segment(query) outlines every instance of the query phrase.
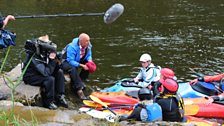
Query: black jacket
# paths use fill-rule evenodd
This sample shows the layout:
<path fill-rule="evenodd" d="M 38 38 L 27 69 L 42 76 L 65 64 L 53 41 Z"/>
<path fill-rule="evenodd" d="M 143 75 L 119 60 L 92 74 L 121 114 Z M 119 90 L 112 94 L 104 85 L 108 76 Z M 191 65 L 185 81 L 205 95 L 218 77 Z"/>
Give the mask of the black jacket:
<path fill-rule="evenodd" d="M 3 26 L 3 22 L 4 20 L 1 16 L 0 18 L 0 30 Z"/>
<path fill-rule="evenodd" d="M 183 119 L 179 110 L 178 102 L 176 98 L 174 97 L 165 97 L 167 98 L 161 97 L 156 97 L 155 102 L 156 102 L 160 105 L 162 109 L 163 121 L 170 121 L 175 122 L 173 121 L 181 122 Z"/>
<path fill-rule="evenodd" d="M 27 69 L 23 77 L 23 79 L 25 82 L 26 83 L 30 83 L 29 80 L 31 80 L 33 78 L 40 77 L 42 78 L 52 76 L 52 75 L 57 67 L 58 67 L 56 62 L 53 60 L 48 59 L 49 61 L 48 63 L 46 58 L 42 58 L 39 56 L 35 55 L 32 59 L 32 60 Z M 25 63 L 24 64 L 24 68 L 27 63 L 28 63 L 29 59 L 28 57 Z"/>

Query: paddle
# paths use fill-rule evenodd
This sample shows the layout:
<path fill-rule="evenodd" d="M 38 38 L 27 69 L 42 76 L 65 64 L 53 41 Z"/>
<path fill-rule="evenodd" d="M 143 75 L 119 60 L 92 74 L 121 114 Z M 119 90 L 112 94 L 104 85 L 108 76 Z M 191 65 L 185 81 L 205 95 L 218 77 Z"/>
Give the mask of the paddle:
<path fill-rule="evenodd" d="M 103 102 L 106 104 L 111 107 L 124 107 L 129 108 L 127 107 L 132 108 L 133 108 L 134 105 L 132 104 L 121 104 L 107 103 Z M 93 101 L 89 100 L 83 100 L 83 103 L 88 106 L 93 107 L 102 107 L 102 105 Z"/>
<path fill-rule="evenodd" d="M 110 106 L 110 107 L 113 111 L 118 109 L 121 110 L 129 110 L 127 111 L 133 110 L 133 107 L 129 106 Z M 90 108 L 102 111 L 103 110 L 109 110 L 104 108 L 106 107 L 99 106 L 101 107 L 97 106 L 99 107 L 94 107 L 86 105 L 80 107 L 83 107 Z"/>
<path fill-rule="evenodd" d="M 197 105 L 183 105 L 185 106 L 184 109 L 184 113 L 185 111 L 184 115 L 196 115 L 197 114 L 199 110 L 199 106 Z"/>
<path fill-rule="evenodd" d="M 96 13 L 88 13 L 72 14 L 59 14 L 43 15 L 37 15 L 21 16 L 15 16 L 16 19 L 33 18 L 45 18 L 60 17 L 70 17 L 85 16 L 104 16 L 104 22 L 107 24 L 109 24 L 113 22 L 123 13 L 124 9 L 123 5 L 119 3 L 117 3 L 115 4 L 109 8 L 106 12 Z"/>
<path fill-rule="evenodd" d="M 110 111 L 115 115 L 117 115 L 114 111 L 109 108 L 106 103 L 103 102 L 98 98 L 92 95 L 90 95 L 90 98 L 94 101 L 100 104 Z"/>

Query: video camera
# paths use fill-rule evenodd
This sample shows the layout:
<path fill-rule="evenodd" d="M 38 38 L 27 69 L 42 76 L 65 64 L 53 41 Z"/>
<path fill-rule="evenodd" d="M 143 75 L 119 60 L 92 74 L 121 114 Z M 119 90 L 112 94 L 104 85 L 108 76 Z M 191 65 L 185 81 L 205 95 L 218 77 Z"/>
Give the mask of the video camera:
<path fill-rule="evenodd" d="M 33 39 L 35 40 L 27 40 L 24 47 L 26 52 L 27 53 L 31 55 L 33 55 L 35 53 L 37 55 L 47 56 L 48 55 L 52 52 L 56 52 L 57 46 L 56 44 L 50 41 L 48 42 L 43 41 L 38 39 Z"/>

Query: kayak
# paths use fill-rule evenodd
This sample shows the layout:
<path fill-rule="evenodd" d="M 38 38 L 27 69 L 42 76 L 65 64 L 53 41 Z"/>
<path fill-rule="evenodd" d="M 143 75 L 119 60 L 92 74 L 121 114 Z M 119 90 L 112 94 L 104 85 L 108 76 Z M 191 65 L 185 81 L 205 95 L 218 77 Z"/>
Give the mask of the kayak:
<path fill-rule="evenodd" d="M 104 104 L 105 104 L 111 108 L 112 107 L 118 107 L 130 109 L 130 110 L 133 109 L 134 105 L 132 104 L 118 104 L 108 103 L 104 102 Z M 83 100 L 84 105 L 95 108 L 100 108 L 101 107 L 102 109 L 103 105 L 100 104 L 91 100 Z"/>
<path fill-rule="evenodd" d="M 209 95 L 206 95 L 197 91 L 193 89 L 191 85 L 190 86 L 189 82 L 185 82 L 187 83 L 179 83 L 179 87 L 177 93 L 179 93 L 182 98 L 192 98 L 205 97 Z"/>
<path fill-rule="evenodd" d="M 116 120 L 114 119 L 116 115 L 112 114 L 112 113 L 100 111 L 92 108 L 86 107 L 81 107 L 79 110 L 79 111 L 87 114 L 95 118 L 102 119 L 104 119 L 110 122 L 114 122 Z"/>
<path fill-rule="evenodd" d="M 224 86 L 222 83 L 222 85 L 216 82 L 212 82 L 210 83 L 206 82 L 198 81 L 198 83 L 194 85 L 192 85 L 192 88 L 197 91 L 207 95 L 210 96 L 217 95 L 223 93 Z"/>
<path fill-rule="evenodd" d="M 104 119 L 110 122 L 115 122 L 116 120 L 116 115 L 113 114 L 109 111 L 102 111 L 87 107 L 82 107 L 78 110 L 81 112 L 83 112 L 95 118 L 102 119 Z M 186 120 L 187 125 L 188 123 L 192 123 L 198 126 L 211 126 L 218 125 L 218 123 L 205 120 L 195 117 L 190 116 L 186 116 L 187 122 Z M 114 110 L 116 114 L 119 114 L 119 112 L 115 110 Z M 132 112 L 130 111 L 129 113 L 125 112 L 127 113 L 122 113 L 125 114 L 129 114 Z M 120 115 L 122 110 L 118 110 L 120 111 Z"/>
<path fill-rule="evenodd" d="M 114 92 L 129 91 L 137 91 L 141 89 L 142 87 L 131 81 L 130 79 L 127 78 L 120 80 L 112 86 L 104 89 L 99 92 Z"/>
<path fill-rule="evenodd" d="M 224 101 L 215 101 L 213 102 L 208 99 L 208 98 L 203 97 L 201 98 L 184 98 L 184 101 L 185 107 L 188 107 L 188 105 L 197 105 L 199 108 L 198 112 L 193 116 L 196 116 L 200 117 L 217 118 L 224 118 Z M 190 108 L 193 109 L 195 108 Z"/>
<path fill-rule="evenodd" d="M 139 100 L 135 98 L 130 97 L 126 95 L 125 96 L 125 92 L 93 92 L 90 94 L 98 98 L 103 102 L 118 104 L 135 104 L 139 103 Z"/>
<path fill-rule="evenodd" d="M 224 105 L 222 105 L 214 103 L 206 104 L 202 103 L 200 104 L 195 104 L 193 105 L 198 106 L 197 108 L 187 105 L 185 105 L 185 109 L 189 109 L 193 110 L 195 109 L 198 111 L 193 115 L 199 117 L 214 118 L 222 118 L 223 120 L 224 116 Z"/>
<path fill-rule="evenodd" d="M 184 83 L 179 83 L 179 87 L 178 92 L 183 98 L 192 98 L 203 97 L 217 95 L 219 94 L 216 89 L 214 84 L 211 83 L 201 82 L 196 83 L 198 84 L 190 85 L 189 82 L 182 82 Z M 119 92 L 123 91 L 126 92 L 137 91 L 141 89 L 141 86 L 138 85 L 128 79 L 124 79 L 119 81 L 112 86 L 104 89 L 99 92 Z"/>
<path fill-rule="evenodd" d="M 216 126 L 221 125 L 216 122 L 209 121 L 196 117 L 190 116 L 186 116 L 187 122 L 188 123 L 192 123 L 196 125 L 197 126 Z"/>
<path fill-rule="evenodd" d="M 194 115 L 200 117 L 219 118 L 224 118 L 224 103 L 223 105 L 214 103 L 211 103 L 213 102 L 207 99 L 209 98 L 202 97 L 200 98 L 184 98 L 185 109 L 187 112 L 188 113 L 192 111 L 194 113 L 189 115 Z M 108 106 L 111 106 L 108 104 L 127 104 L 131 105 L 139 103 L 138 99 L 133 98 L 128 96 L 123 92 L 93 92 L 92 95 L 99 98 L 101 100 L 106 103 L 107 103 Z"/>

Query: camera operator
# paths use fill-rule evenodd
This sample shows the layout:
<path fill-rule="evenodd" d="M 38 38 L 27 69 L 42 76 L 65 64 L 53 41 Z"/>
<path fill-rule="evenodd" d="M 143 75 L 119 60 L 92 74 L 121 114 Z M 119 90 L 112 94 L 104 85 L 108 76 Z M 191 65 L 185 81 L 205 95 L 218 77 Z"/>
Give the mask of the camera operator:
<path fill-rule="evenodd" d="M 27 69 L 23 77 L 24 82 L 31 85 L 36 86 L 41 86 L 42 89 L 43 87 L 42 95 L 44 106 L 50 109 L 57 109 L 58 106 L 62 106 L 67 108 L 68 106 L 67 102 L 64 97 L 65 88 L 64 87 L 64 74 L 62 69 L 60 69 L 59 65 L 56 60 L 56 47 L 52 49 L 52 48 L 49 43 L 49 45 L 48 46 L 44 46 L 40 44 L 39 44 L 34 43 L 39 46 L 33 46 L 37 48 L 36 49 L 35 53 L 27 53 L 27 57 L 33 57 L 32 58 L 32 60 Z M 39 37 L 38 42 L 40 39 L 40 41 L 49 42 L 48 35 L 43 38 Z M 24 66 L 28 63 L 29 59 L 30 58 L 27 58 L 26 63 L 25 61 Z M 25 49 L 30 47 L 26 47 L 27 45 L 26 44 Z M 38 53 L 37 49 L 38 50 L 40 51 Z M 30 51 L 34 51 L 32 50 L 30 49 Z M 29 49 L 28 50 L 27 52 L 29 52 Z M 42 39 L 43 39 L 45 40 L 41 40 Z M 47 48 L 50 47 L 51 47 L 51 48 Z"/>

